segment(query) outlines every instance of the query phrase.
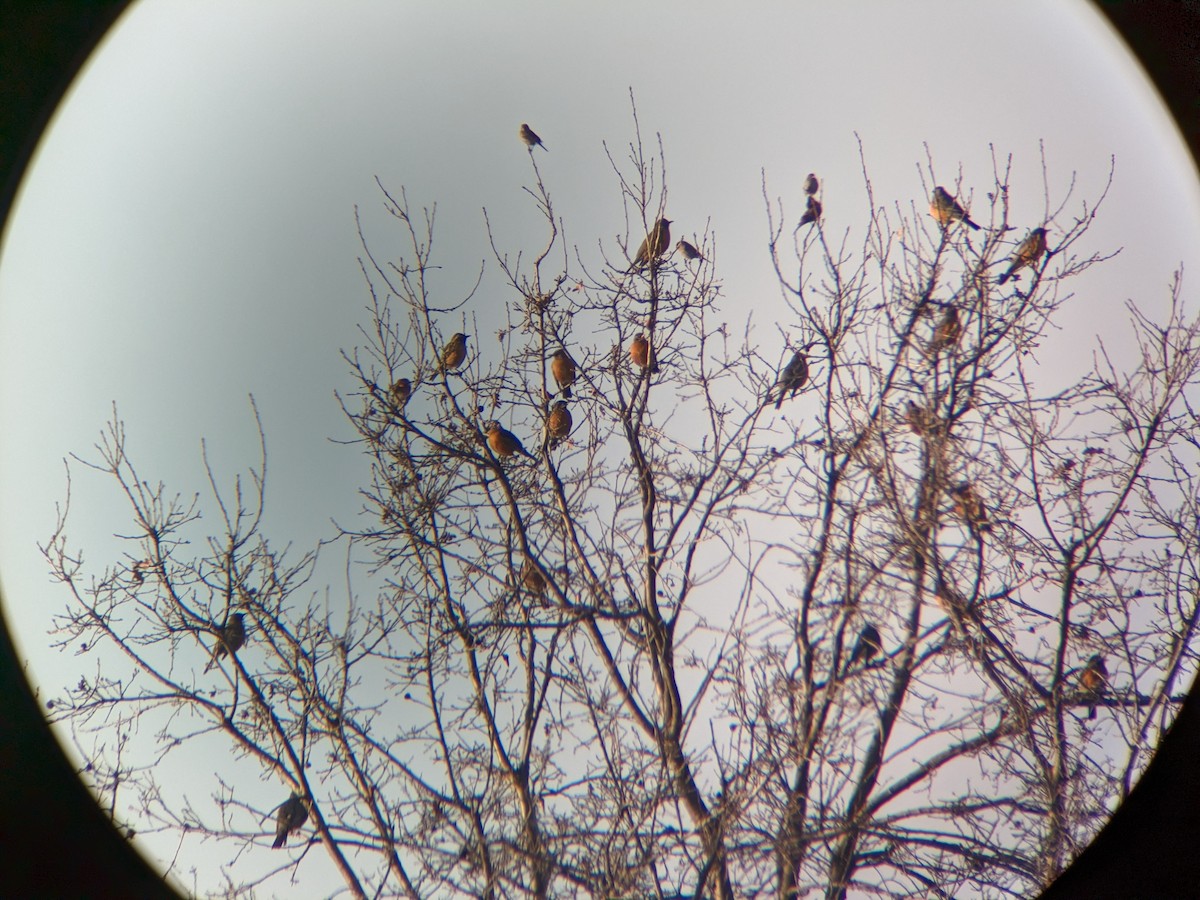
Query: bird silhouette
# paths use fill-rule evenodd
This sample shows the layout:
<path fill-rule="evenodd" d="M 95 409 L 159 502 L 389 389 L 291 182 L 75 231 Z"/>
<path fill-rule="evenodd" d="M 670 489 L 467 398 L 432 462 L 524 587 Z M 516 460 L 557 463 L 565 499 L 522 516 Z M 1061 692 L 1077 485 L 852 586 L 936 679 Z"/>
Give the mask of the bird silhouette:
<path fill-rule="evenodd" d="M 293 793 L 290 798 L 279 806 L 276 818 L 276 835 L 272 847 L 278 849 L 284 846 L 289 835 L 301 828 L 308 819 L 309 811 L 307 804 L 301 796 Z"/>
<path fill-rule="evenodd" d="M 1096 703 L 1104 693 L 1107 685 L 1108 673 L 1104 657 L 1100 654 L 1095 654 L 1088 661 L 1079 678 L 1079 684 L 1089 708 L 1088 720 L 1096 719 Z"/>
<path fill-rule="evenodd" d="M 801 218 L 797 227 L 798 228 L 816 221 L 821 217 L 823 209 L 821 202 L 810 194 L 807 199 L 806 211 Z"/>
<path fill-rule="evenodd" d="M 883 651 L 880 633 L 872 623 L 866 623 L 860 631 L 846 668 L 852 667 L 860 660 L 868 664 L 875 656 L 880 655 Z"/>
<path fill-rule="evenodd" d="M 944 229 L 956 221 L 962 221 L 974 230 L 979 230 L 980 226 L 971 220 L 960 204 L 940 186 L 936 186 L 931 198 L 930 213 Z"/>
<path fill-rule="evenodd" d="M 703 260 L 704 258 L 695 246 L 685 240 L 681 239 L 676 243 L 676 250 L 683 256 L 686 261 L 691 261 L 697 259 Z"/>
<path fill-rule="evenodd" d="M 550 363 L 551 373 L 564 398 L 571 398 L 571 388 L 576 379 L 577 369 L 576 363 L 566 350 L 560 348 L 551 357 Z"/>
<path fill-rule="evenodd" d="M 819 189 L 819 182 L 814 173 L 809 173 L 806 178 L 804 184 L 804 192 L 809 196 L 815 195 Z"/>
<path fill-rule="evenodd" d="M 440 363 L 442 370 L 448 372 L 458 369 L 466 361 L 468 335 L 461 333 L 455 333 L 445 345 L 440 356 Z"/>
<path fill-rule="evenodd" d="M 775 403 L 775 410 L 780 409 L 783 401 L 789 396 L 795 396 L 807 383 L 809 372 L 809 366 L 805 352 L 801 349 L 797 349 L 781 373 L 772 389 L 768 394 L 767 401 L 771 400 L 771 393 L 777 390 L 778 394 Z"/>
<path fill-rule="evenodd" d="M 227 654 L 231 655 L 240 649 L 244 643 L 246 637 L 243 613 L 239 612 L 230 615 L 225 625 L 216 629 L 217 640 L 214 646 L 211 658 L 204 671 L 208 673 L 218 660 Z"/>
<path fill-rule="evenodd" d="M 644 268 L 647 264 L 655 262 L 668 247 L 670 239 L 670 228 L 671 220 L 664 218 L 659 218 L 639 247 L 629 271 Z"/>
<path fill-rule="evenodd" d="M 1017 248 L 1010 266 L 998 279 L 998 284 L 1003 284 L 1017 271 L 1026 266 L 1033 267 L 1043 255 L 1047 249 L 1046 240 L 1046 229 L 1040 227 L 1032 230 Z"/>
<path fill-rule="evenodd" d="M 530 128 L 528 124 L 522 123 L 519 129 L 519 137 L 526 145 L 531 153 L 534 146 L 540 146 L 548 152 L 548 148 L 544 144 L 540 137 Z"/>

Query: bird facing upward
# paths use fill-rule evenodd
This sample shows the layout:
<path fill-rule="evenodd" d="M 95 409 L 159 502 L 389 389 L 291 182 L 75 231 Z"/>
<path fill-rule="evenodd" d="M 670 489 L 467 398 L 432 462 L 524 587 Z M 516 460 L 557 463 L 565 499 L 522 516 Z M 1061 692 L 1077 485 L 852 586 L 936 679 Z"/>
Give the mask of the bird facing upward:
<path fill-rule="evenodd" d="M 780 409 L 783 402 L 789 395 L 793 396 L 804 387 L 808 379 L 809 367 L 806 355 L 803 350 L 797 349 L 779 376 L 772 390 L 778 390 L 775 406 L 776 410 Z M 768 403 L 771 397 L 768 393 Z"/>
<path fill-rule="evenodd" d="M 302 796 L 293 793 L 289 799 L 279 806 L 276 818 L 276 836 L 272 846 L 275 850 L 284 846 L 290 833 L 297 831 L 308 820 L 309 810 Z"/>
<path fill-rule="evenodd" d="M 441 367 L 444 371 L 449 372 L 459 368 L 464 362 L 467 356 L 467 347 L 468 335 L 461 333 L 455 333 L 445 345 L 440 356 Z"/>
<path fill-rule="evenodd" d="M 565 350 L 560 348 L 551 357 L 550 363 L 551 373 L 560 390 L 565 398 L 571 398 L 571 388 L 576 379 L 577 367 L 572 357 Z"/>
<path fill-rule="evenodd" d="M 519 128 L 519 136 L 531 153 L 534 146 L 540 146 L 548 152 L 548 148 L 544 144 L 541 139 L 526 123 L 522 123 Z"/>
<path fill-rule="evenodd" d="M 1017 271 L 1023 267 L 1028 266 L 1033 267 L 1043 255 L 1047 249 L 1045 228 L 1040 227 L 1032 230 L 1017 248 L 1010 266 L 998 279 L 998 284 L 1003 284 Z"/>
<path fill-rule="evenodd" d="M 671 220 L 664 218 L 659 218 L 639 247 L 629 271 L 642 268 L 658 259 L 669 245 Z"/>
<path fill-rule="evenodd" d="M 943 187 L 938 186 L 934 189 L 930 205 L 930 215 L 944 228 L 949 226 L 955 221 L 962 221 L 974 230 L 979 230 L 980 226 L 971 220 L 962 207 Z"/>
<path fill-rule="evenodd" d="M 230 615 L 226 624 L 216 630 L 217 641 L 214 646 L 212 656 L 204 671 L 208 672 L 215 665 L 217 660 L 228 654 L 236 653 L 243 645 L 246 637 L 243 613 L 238 612 Z"/>

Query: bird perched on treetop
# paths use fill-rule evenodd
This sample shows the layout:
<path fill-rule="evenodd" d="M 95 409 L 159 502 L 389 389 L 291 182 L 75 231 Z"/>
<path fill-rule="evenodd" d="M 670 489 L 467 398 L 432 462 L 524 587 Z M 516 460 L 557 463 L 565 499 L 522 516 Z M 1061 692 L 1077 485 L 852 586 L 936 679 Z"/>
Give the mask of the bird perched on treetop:
<path fill-rule="evenodd" d="M 822 216 L 822 203 L 810 194 L 807 199 L 807 207 L 797 227 L 798 228 L 816 221 Z"/>
<path fill-rule="evenodd" d="M 464 363 L 467 356 L 467 347 L 468 335 L 461 333 L 455 333 L 445 345 L 440 356 L 441 368 L 447 372 L 457 369 Z"/>
<path fill-rule="evenodd" d="M 959 203 L 940 186 L 936 186 L 934 190 L 930 205 L 930 213 L 944 229 L 955 221 L 962 221 L 974 230 L 979 230 L 980 226 L 971 220 Z"/>
<path fill-rule="evenodd" d="M 686 261 L 691 261 L 697 259 L 703 260 L 704 258 L 695 246 L 685 240 L 682 239 L 677 242 L 676 247 L 677 251 L 681 253 Z"/>
<path fill-rule="evenodd" d="M 495 454 L 502 459 L 510 457 L 516 453 L 520 453 L 533 459 L 533 455 L 526 451 L 521 442 L 513 433 L 505 429 L 497 422 L 493 422 L 488 425 L 486 432 L 488 445 Z"/>
<path fill-rule="evenodd" d="M 551 409 L 547 421 L 547 431 L 552 443 L 556 444 L 568 436 L 573 426 L 572 416 L 564 400 L 558 400 Z"/>
<path fill-rule="evenodd" d="M 577 368 L 574 360 L 564 349 L 560 348 L 551 356 L 550 365 L 552 375 L 565 398 L 571 398 L 571 388 L 575 381 Z"/>
<path fill-rule="evenodd" d="M 284 846 L 290 833 L 297 831 L 307 821 L 309 814 L 309 809 L 303 798 L 293 792 L 290 798 L 279 806 L 276 818 L 276 836 L 272 846 L 275 850 Z"/>
<path fill-rule="evenodd" d="M 1010 266 L 998 279 L 998 284 L 1003 284 L 1019 269 L 1026 266 L 1034 266 L 1046 251 L 1046 229 L 1040 227 L 1032 230 L 1017 248 Z"/>
<path fill-rule="evenodd" d="M 934 354 L 956 343 L 961 333 L 961 323 L 958 310 L 952 305 L 947 308 L 939 324 L 936 327 L 929 346 L 929 352 Z"/>
<path fill-rule="evenodd" d="M 803 388 L 807 382 L 809 373 L 809 366 L 804 349 L 797 349 L 779 376 L 771 391 L 778 390 L 778 396 L 775 403 L 775 410 L 780 409 L 782 403 L 789 395 L 793 396 Z M 771 400 L 771 392 L 768 392 L 767 402 Z"/>
<path fill-rule="evenodd" d="M 1088 702 L 1089 710 L 1088 718 L 1093 720 L 1096 716 L 1096 702 L 1104 693 L 1107 683 L 1108 674 L 1105 659 L 1101 654 L 1095 654 L 1088 661 L 1079 678 L 1080 687 L 1084 693 L 1084 699 Z"/>
<path fill-rule="evenodd" d="M 243 646 L 246 637 L 243 613 L 238 612 L 230 615 L 225 625 L 216 630 L 217 641 L 214 646 L 212 656 L 204 671 L 208 672 L 215 665 L 217 660 L 228 654 L 232 655 Z"/>
<path fill-rule="evenodd" d="M 806 178 L 803 186 L 805 194 L 810 196 L 815 195 L 819 189 L 819 182 L 814 173 L 809 173 Z"/>
<path fill-rule="evenodd" d="M 541 139 L 526 123 L 521 123 L 519 130 L 519 137 L 526 145 L 531 153 L 534 146 L 540 146 L 548 152 L 548 148 L 544 144 Z"/>
<path fill-rule="evenodd" d="M 671 220 L 664 218 L 659 218 L 639 247 L 629 271 L 640 269 L 657 260 L 669 245 Z"/>
<path fill-rule="evenodd" d="M 854 666 L 860 659 L 867 663 L 883 652 L 881 637 L 875 626 L 868 622 L 861 630 L 858 637 L 846 668 Z"/>

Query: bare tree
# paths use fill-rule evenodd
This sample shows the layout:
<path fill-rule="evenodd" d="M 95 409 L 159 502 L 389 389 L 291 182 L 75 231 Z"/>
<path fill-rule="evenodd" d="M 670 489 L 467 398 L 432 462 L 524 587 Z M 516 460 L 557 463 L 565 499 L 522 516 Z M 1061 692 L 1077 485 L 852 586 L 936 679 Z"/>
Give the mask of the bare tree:
<path fill-rule="evenodd" d="M 200 505 L 149 487 L 130 463 L 116 413 L 94 466 L 115 479 L 131 506 L 137 553 L 89 578 L 60 526 L 44 551 L 72 599 L 58 631 L 64 646 L 104 647 L 95 674 L 55 702 L 53 715 L 97 736 L 87 754 L 93 785 L 122 819 L 216 838 L 240 850 L 224 873 L 231 894 L 285 875 L 319 843 L 351 894 L 648 897 L 1024 896 L 1053 880 L 1130 789 L 1195 669 L 1200 430 L 1187 394 L 1200 379 L 1200 322 L 1184 315 L 1178 278 L 1164 323 L 1128 306 L 1138 357 L 1128 366 L 1098 347 L 1094 370 L 1068 387 L 1045 388 L 1036 352 L 1079 273 L 1108 259 L 1085 248 L 1099 202 L 1047 195 L 1043 222 L 1009 222 L 1009 161 L 997 161 L 985 203 L 961 181 L 939 183 L 931 157 L 920 170 L 925 201 L 878 203 L 864 164 L 868 217 L 861 235 L 829 233 L 816 181 L 796 225 L 768 198 L 772 261 L 792 316 L 768 336 L 722 317 L 714 238 L 669 219 L 664 153 L 648 154 L 639 133 L 625 155 L 609 153 L 627 211 L 625 238 L 570 249 L 532 151 L 530 196 L 546 222 L 545 242 L 531 254 L 507 250 L 486 219 L 507 316 L 496 335 L 480 335 L 474 289 L 447 299 L 433 251 L 434 213 L 378 186 L 410 249 L 401 259 L 379 259 L 360 228 L 370 313 L 361 346 L 345 354 L 356 383 L 341 402 L 373 467 L 361 521 L 340 527 L 361 588 L 332 603 L 310 590 L 318 549 L 291 559 L 261 534 L 267 457 L 226 497 L 209 470 L 220 526 L 198 556 L 183 536 L 200 527 Z M 280 783 L 279 808 L 255 808 L 225 782 L 208 808 L 161 789 L 158 760 L 215 739 Z M 289 846 L 281 866 L 246 875 L 250 847 Z M 136 738 L 155 756 L 132 765 L 114 749 Z"/>

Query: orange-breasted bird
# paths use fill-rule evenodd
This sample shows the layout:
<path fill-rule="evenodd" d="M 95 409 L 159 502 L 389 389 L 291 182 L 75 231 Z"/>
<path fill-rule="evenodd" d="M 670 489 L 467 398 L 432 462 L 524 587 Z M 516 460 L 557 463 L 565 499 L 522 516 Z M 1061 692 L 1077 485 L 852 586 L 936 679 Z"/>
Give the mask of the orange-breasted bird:
<path fill-rule="evenodd" d="M 1004 284 L 1016 271 L 1026 266 L 1034 266 L 1043 255 L 1047 249 L 1045 228 L 1040 227 L 1032 230 L 1017 248 L 1010 266 L 998 279 L 998 284 Z"/>
<path fill-rule="evenodd" d="M 974 230 L 979 230 L 980 226 L 971 220 L 960 204 L 940 186 L 936 186 L 931 198 L 930 209 L 930 215 L 944 228 L 949 226 L 955 221 L 962 221 Z"/>
<path fill-rule="evenodd" d="M 798 349 L 780 374 L 771 391 L 778 391 L 774 409 L 779 410 L 782 403 L 789 395 L 793 396 L 803 388 L 807 382 L 809 373 L 809 366 L 804 350 Z M 768 392 L 768 403 L 771 398 L 771 392 Z"/>
<path fill-rule="evenodd" d="M 691 261 L 697 259 L 704 259 L 696 247 L 686 240 L 680 239 L 676 245 L 676 250 L 683 256 L 686 261 Z"/>
<path fill-rule="evenodd" d="M 276 835 L 272 847 L 278 849 L 284 846 L 289 835 L 302 827 L 309 817 L 309 808 L 302 797 L 293 793 L 290 798 L 279 806 L 276 818 Z"/>
<path fill-rule="evenodd" d="M 809 173 L 804 183 L 804 192 L 809 196 L 815 195 L 819 189 L 819 182 L 814 173 Z"/>
<path fill-rule="evenodd" d="M 225 625 L 216 629 L 217 642 L 214 646 L 212 656 L 204 671 L 208 672 L 215 665 L 216 661 L 227 654 L 231 655 L 241 648 L 245 641 L 246 636 L 243 613 L 239 612 L 230 615 Z"/>
<path fill-rule="evenodd" d="M 526 145 L 531 153 L 534 146 L 541 146 L 544 150 L 548 151 L 541 139 L 527 124 L 522 123 L 519 128 L 519 137 Z"/>
<path fill-rule="evenodd" d="M 860 660 L 867 664 L 876 656 L 883 652 L 881 637 L 876 627 L 868 622 L 861 630 L 858 637 L 846 668 L 854 666 Z"/>
<path fill-rule="evenodd" d="M 961 335 L 961 323 L 958 309 L 954 306 L 949 306 L 934 331 L 929 347 L 929 351 L 934 354 L 956 343 Z"/>
<path fill-rule="evenodd" d="M 1108 674 L 1105 659 L 1101 654 L 1095 654 L 1089 660 L 1079 676 L 1079 684 L 1089 708 L 1088 719 L 1094 719 L 1096 715 L 1096 703 L 1104 693 L 1107 685 Z"/>
<path fill-rule="evenodd" d="M 571 388 L 576 379 L 577 367 L 575 361 L 565 350 L 560 348 L 551 357 L 550 363 L 551 373 L 561 391 L 564 398 L 571 398 Z"/>
<path fill-rule="evenodd" d="M 657 367 L 654 353 L 649 341 L 644 334 L 638 334 L 633 339 L 630 346 L 630 357 L 634 364 L 644 369 L 649 369 L 656 372 Z"/>
<path fill-rule="evenodd" d="M 659 218 L 639 247 L 629 271 L 643 268 L 649 263 L 656 261 L 666 249 L 669 244 L 670 236 L 669 226 L 672 221 L 665 218 Z"/>
<path fill-rule="evenodd" d="M 460 367 L 466 361 L 468 335 L 461 333 L 455 333 L 446 344 L 441 352 L 440 359 L 441 368 L 447 372 L 452 371 Z"/>
<path fill-rule="evenodd" d="M 991 526 L 988 521 L 988 513 L 986 507 L 970 482 L 962 482 L 950 489 L 954 500 L 953 512 L 967 523 L 971 531 L 987 532 L 991 530 Z"/>
<path fill-rule="evenodd" d="M 559 399 L 551 409 L 547 422 L 547 430 L 553 444 L 566 438 L 569 434 L 573 425 L 572 417 L 565 401 Z"/>
<path fill-rule="evenodd" d="M 488 445 L 496 456 L 503 459 L 510 457 L 516 453 L 520 453 L 533 459 L 533 455 L 527 452 L 521 442 L 513 433 L 504 428 L 497 422 L 493 422 L 488 425 L 486 432 Z"/>
<path fill-rule="evenodd" d="M 389 390 L 389 396 L 392 403 L 398 410 L 403 410 L 407 403 L 411 394 L 411 381 L 407 378 L 401 377 L 393 384 Z"/>
<path fill-rule="evenodd" d="M 806 210 L 799 222 L 797 228 L 817 221 L 822 215 L 822 203 L 810 194 L 807 199 L 807 203 Z"/>

